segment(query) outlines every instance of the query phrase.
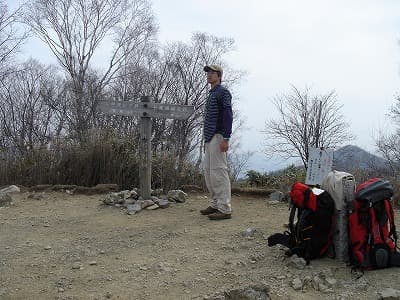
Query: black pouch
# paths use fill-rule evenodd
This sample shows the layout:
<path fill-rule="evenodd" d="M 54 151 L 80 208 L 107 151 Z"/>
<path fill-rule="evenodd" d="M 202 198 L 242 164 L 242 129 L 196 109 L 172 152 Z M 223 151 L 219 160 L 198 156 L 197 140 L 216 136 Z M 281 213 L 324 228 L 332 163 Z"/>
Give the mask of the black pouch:
<path fill-rule="evenodd" d="M 370 255 L 370 261 L 374 269 L 379 269 L 386 268 L 391 266 L 391 257 L 390 252 L 388 248 L 385 244 L 377 244 L 379 245 L 375 245 L 371 248 Z"/>
<path fill-rule="evenodd" d="M 268 246 L 270 247 L 275 245 L 278 244 L 282 245 L 286 247 L 291 248 L 291 237 L 289 233 L 287 232 L 283 233 L 276 233 L 268 237 L 267 242 L 268 240 Z"/>

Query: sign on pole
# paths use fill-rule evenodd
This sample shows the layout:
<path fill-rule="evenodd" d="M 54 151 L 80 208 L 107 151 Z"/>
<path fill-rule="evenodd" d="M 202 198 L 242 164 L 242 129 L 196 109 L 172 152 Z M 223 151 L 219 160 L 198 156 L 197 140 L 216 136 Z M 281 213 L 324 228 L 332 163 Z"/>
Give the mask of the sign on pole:
<path fill-rule="evenodd" d="M 332 170 L 333 160 L 333 151 L 329 149 L 309 147 L 309 153 L 308 164 L 305 183 L 308 185 L 321 185 L 322 181 L 328 174 Z"/>
<path fill-rule="evenodd" d="M 135 116 L 146 117 L 161 118 L 176 119 L 183 120 L 188 118 L 194 111 L 194 106 L 171 104 L 162 103 L 144 102 L 122 101 L 100 101 L 99 104 L 99 110 L 106 114 L 112 115 Z"/>
<path fill-rule="evenodd" d="M 140 120 L 139 164 L 140 195 L 141 195 L 143 199 L 151 199 L 151 134 L 152 122 L 151 118 L 162 118 L 184 120 L 194 113 L 194 106 L 159 103 L 155 103 L 151 102 L 151 97 L 145 96 L 141 98 L 141 102 L 125 101 L 103 101 L 99 102 L 98 109 L 102 112 L 108 115 L 139 116 Z"/>

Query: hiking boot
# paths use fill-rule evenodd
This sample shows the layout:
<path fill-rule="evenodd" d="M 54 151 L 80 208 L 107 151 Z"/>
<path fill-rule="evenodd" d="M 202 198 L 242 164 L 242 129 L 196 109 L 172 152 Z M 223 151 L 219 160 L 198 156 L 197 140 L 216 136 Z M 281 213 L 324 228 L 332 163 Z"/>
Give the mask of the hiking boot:
<path fill-rule="evenodd" d="M 212 213 L 208 215 L 208 218 L 211 220 L 218 220 L 229 219 L 231 218 L 231 214 L 225 214 L 219 211 Z"/>
<path fill-rule="evenodd" d="M 201 210 L 200 209 L 200 213 L 203 215 L 208 215 L 213 213 L 218 212 L 218 210 L 210 206 L 205 209 Z"/>

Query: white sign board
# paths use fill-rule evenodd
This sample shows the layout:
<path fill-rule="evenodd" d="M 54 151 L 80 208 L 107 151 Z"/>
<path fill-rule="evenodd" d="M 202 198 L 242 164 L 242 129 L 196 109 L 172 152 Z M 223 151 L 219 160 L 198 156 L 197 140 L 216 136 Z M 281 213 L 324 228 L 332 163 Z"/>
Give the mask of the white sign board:
<path fill-rule="evenodd" d="M 162 103 L 145 102 L 123 101 L 100 101 L 98 105 L 99 110 L 104 113 L 110 115 L 137 116 L 146 117 L 174 119 L 185 120 L 193 114 L 194 110 L 194 106 Z"/>
<path fill-rule="evenodd" d="M 333 151 L 329 149 L 318 148 L 310 147 L 309 150 L 308 166 L 307 170 L 305 183 L 308 185 L 321 185 L 322 181 L 328 174 L 332 170 L 333 160 Z"/>

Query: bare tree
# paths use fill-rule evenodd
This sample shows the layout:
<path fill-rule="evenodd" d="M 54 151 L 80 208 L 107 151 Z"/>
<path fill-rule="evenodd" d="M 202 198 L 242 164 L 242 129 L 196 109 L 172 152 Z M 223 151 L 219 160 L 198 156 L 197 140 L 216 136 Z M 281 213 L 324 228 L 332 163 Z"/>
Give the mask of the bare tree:
<path fill-rule="evenodd" d="M 398 128 L 395 133 L 380 132 L 378 136 L 375 140 L 376 147 L 378 152 L 384 157 L 382 158 L 387 159 L 388 167 L 391 171 L 392 175 L 398 176 L 400 173 L 400 131 Z"/>
<path fill-rule="evenodd" d="M 180 42 L 168 44 L 158 50 L 148 51 L 139 64 L 136 60 L 130 61 L 129 67 L 120 70 L 120 75 L 112 86 L 112 97 L 121 100 L 135 100 L 140 95 L 152 95 L 155 102 L 195 106 L 195 113 L 187 120 L 173 120 L 157 119 L 153 120 L 152 147 L 153 152 L 170 151 L 177 159 L 178 164 L 192 158 L 192 153 L 200 147 L 202 140 L 203 107 L 206 100 L 208 90 L 203 66 L 210 62 L 215 62 L 223 64 L 223 59 L 226 54 L 233 49 L 233 40 L 228 38 L 219 38 L 203 33 L 195 33 L 189 43 Z M 224 77 L 224 84 L 233 87 L 238 81 L 242 73 L 233 70 Z M 113 117 L 112 119 L 121 121 L 126 124 L 130 124 L 128 128 L 134 128 L 134 122 L 121 117 Z M 117 125 L 118 128 L 124 128 L 124 125 Z M 198 160 L 201 161 L 201 153 Z"/>
<path fill-rule="evenodd" d="M 0 125 L 1 147 L 16 149 L 20 155 L 37 146 L 44 146 L 50 141 L 56 130 L 57 124 L 53 110 L 47 103 L 49 95 L 54 92 L 49 92 L 57 77 L 52 69 L 44 66 L 33 60 L 31 60 L 21 65 L 21 70 L 8 75 L 5 79 L 1 81 L 0 90 Z"/>
<path fill-rule="evenodd" d="M 275 155 L 286 159 L 296 157 L 301 159 L 305 167 L 307 167 L 310 146 L 329 148 L 335 148 L 343 143 L 352 139 L 351 133 L 349 133 L 349 125 L 344 121 L 344 117 L 340 111 L 342 106 L 338 104 L 336 94 L 333 92 L 323 95 L 312 95 L 307 87 L 304 91 L 292 86 L 291 93 L 278 96 L 273 99 L 273 103 L 278 110 L 278 114 L 277 118 L 266 121 L 264 132 L 266 140 L 265 145 L 265 153 L 268 155 Z"/>
<path fill-rule="evenodd" d="M 197 156 L 199 164 L 202 158 L 202 148 L 198 146 L 203 144 L 203 137 L 202 130 L 204 107 L 207 96 L 208 90 L 203 69 L 204 65 L 211 63 L 218 63 L 223 66 L 226 71 L 223 80 L 223 84 L 231 88 L 235 86 L 243 74 L 241 71 L 229 70 L 228 65 L 224 63 L 224 56 L 235 48 L 233 39 L 227 38 L 220 38 L 204 33 L 194 33 L 189 44 L 181 43 L 170 44 L 164 50 L 164 54 L 163 59 L 167 74 L 164 88 L 158 90 L 157 98 L 161 101 L 178 104 L 191 105 L 195 106 L 195 112 L 188 120 L 182 121 L 175 120 L 168 123 L 170 129 L 169 136 L 174 138 L 169 145 L 173 149 L 180 161 L 184 161 L 196 149 L 200 149 Z M 235 116 L 235 119 L 239 125 L 239 117 Z"/>
<path fill-rule="evenodd" d="M 101 46 L 109 43 L 113 45 L 109 60 L 105 63 L 106 67 L 103 73 L 99 76 L 97 91 L 101 91 L 114 77 L 117 73 L 126 63 L 129 57 L 139 54 L 146 48 L 154 35 L 156 30 L 150 5 L 147 0 L 34 0 L 25 13 L 25 21 L 33 30 L 41 40 L 45 42 L 69 76 L 71 82 L 74 99 L 72 104 L 74 132 L 78 140 L 82 140 L 86 131 L 90 128 L 91 115 L 88 111 L 95 111 L 94 107 L 87 107 L 84 102 L 84 94 L 92 60 L 95 53 Z M 92 105 L 97 106 L 95 101 Z"/>
<path fill-rule="evenodd" d="M 229 170 L 230 176 L 233 181 L 238 181 L 239 177 L 245 170 L 248 166 L 249 160 L 254 154 L 256 152 L 252 151 L 240 152 L 234 151 L 230 151 L 228 154 L 228 160 Z"/>
<path fill-rule="evenodd" d="M 0 77 L 10 72 L 10 62 L 18 51 L 23 42 L 29 34 L 20 27 L 22 26 L 18 26 L 18 16 L 21 11 L 22 7 L 17 8 L 15 11 L 10 12 L 7 6 L 4 1 L 0 0 Z"/>
<path fill-rule="evenodd" d="M 385 130 L 380 130 L 376 139 L 375 138 L 375 143 L 377 150 L 387 161 L 392 174 L 398 176 L 400 173 L 400 96 L 395 97 L 395 104 L 391 108 L 388 117 L 391 118 L 397 127 L 394 133 L 392 132 L 388 132 Z"/>

